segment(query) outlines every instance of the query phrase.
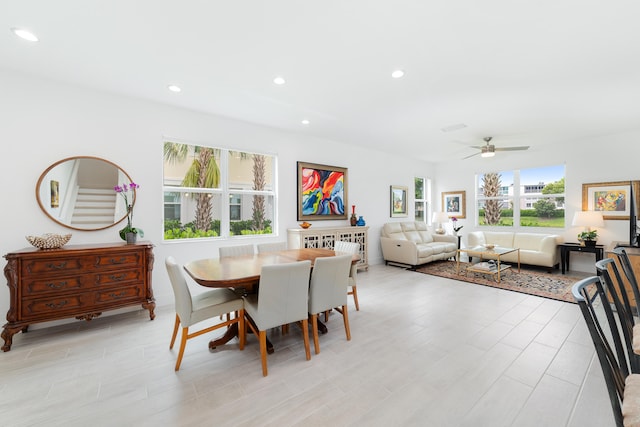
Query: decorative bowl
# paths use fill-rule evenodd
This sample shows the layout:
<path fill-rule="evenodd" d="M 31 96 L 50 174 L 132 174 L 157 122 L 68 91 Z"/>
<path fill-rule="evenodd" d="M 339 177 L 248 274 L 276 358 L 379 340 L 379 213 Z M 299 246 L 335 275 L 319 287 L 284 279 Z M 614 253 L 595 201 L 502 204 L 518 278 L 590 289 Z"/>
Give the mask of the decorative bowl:
<path fill-rule="evenodd" d="M 35 247 L 42 249 L 56 249 L 61 247 L 67 243 L 71 238 L 73 234 L 66 234 L 64 235 L 52 233 L 47 233 L 40 236 L 25 236 L 27 240 Z"/>
<path fill-rule="evenodd" d="M 309 228 L 312 224 L 308 222 L 305 221 L 305 222 L 298 224 L 304 229 L 305 229 Z"/>
<path fill-rule="evenodd" d="M 484 244 L 483 246 L 488 250 L 490 250 L 494 249 L 496 245 L 494 244 Z"/>

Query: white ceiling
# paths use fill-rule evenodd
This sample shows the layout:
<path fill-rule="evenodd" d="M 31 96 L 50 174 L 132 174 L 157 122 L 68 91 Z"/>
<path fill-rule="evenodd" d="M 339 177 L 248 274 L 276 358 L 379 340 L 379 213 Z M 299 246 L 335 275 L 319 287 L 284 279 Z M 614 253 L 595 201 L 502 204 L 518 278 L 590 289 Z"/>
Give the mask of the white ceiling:
<path fill-rule="evenodd" d="M 555 143 L 578 142 L 584 137 L 640 129 L 640 3 L 635 0 L 324 0 L 220 1 L 208 0 L 0 0 L 0 68 L 224 116 L 387 151 L 410 150 L 417 156 L 431 161 L 464 157 L 478 151 L 466 146 L 482 144 L 484 136 L 492 136 L 495 146 L 531 145 L 531 150 L 551 149 Z M 12 34 L 10 27 L 24 27 L 37 34 L 41 41 L 32 44 Z M 443 132 L 441 128 L 462 123 L 468 127 L 452 132 Z M 407 74 L 401 79 L 391 79 L 391 71 L 400 68 Z M 180 85 L 182 92 L 174 95 L 165 88 L 170 84 Z M 503 156 L 527 156 L 527 151 L 497 153 Z M 282 75 L 288 83 L 279 87 L 271 80 Z"/>

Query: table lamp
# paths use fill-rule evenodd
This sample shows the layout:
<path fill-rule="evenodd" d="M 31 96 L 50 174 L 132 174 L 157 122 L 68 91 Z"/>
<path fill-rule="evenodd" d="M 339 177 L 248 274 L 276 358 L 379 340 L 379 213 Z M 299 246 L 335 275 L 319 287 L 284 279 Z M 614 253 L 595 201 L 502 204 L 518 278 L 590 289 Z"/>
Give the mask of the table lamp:
<path fill-rule="evenodd" d="M 604 228 L 604 222 L 602 213 L 598 211 L 578 211 L 580 212 L 575 212 L 572 223 L 572 226 L 579 226 L 584 227 L 584 232 L 589 233 L 587 232 L 596 231 L 591 228 Z M 593 240 L 595 243 L 595 239 L 590 239 Z"/>
<path fill-rule="evenodd" d="M 434 224 L 438 223 L 438 228 L 435 229 L 435 233 L 440 234 L 444 234 L 445 232 L 444 228 L 443 227 L 443 223 L 448 222 L 449 218 L 449 216 L 447 212 L 434 212 L 433 214 L 432 221 Z"/>

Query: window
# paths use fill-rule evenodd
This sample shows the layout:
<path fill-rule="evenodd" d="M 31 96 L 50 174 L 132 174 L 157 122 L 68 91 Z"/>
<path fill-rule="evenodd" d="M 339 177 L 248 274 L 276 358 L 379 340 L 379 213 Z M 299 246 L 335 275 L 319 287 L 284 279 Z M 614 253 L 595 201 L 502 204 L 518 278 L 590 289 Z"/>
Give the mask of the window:
<path fill-rule="evenodd" d="M 276 157 L 271 155 L 236 151 L 213 147 L 192 145 L 175 142 L 164 142 L 163 190 L 164 194 L 164 240 L 227 237 L 258 234 L 273 234 L 276 200 L 274 181 L 275 177 Z"/>
<path fill-rule="evenodd" d="M 488 226 L 509 227 L 513 226 L 526 227 L 548 227 L 561 228 L 565 227 L 564 206 L 564 165 L 539 168 L 485 173 L 477 176 L 477 220 L 479 226 Z"/>
<path fill-rule="evenodd" d="M 414 204 L 415 208 L 414 211 L 415 220 L 417 221 L 426 222 L 428 217 L 429 201 L 428 203 L 430 192 L 430 180 L 420 177 L 414 177 L 414 191 L 415 189 Z"/>
<path fill-rule="evenodd" d="M 229 198 L 230 200 L 230 221 L 240 221 L 241 219 L 242 206 L 241 203 L 241 196 L 238 194 L 230 194 Z"/>

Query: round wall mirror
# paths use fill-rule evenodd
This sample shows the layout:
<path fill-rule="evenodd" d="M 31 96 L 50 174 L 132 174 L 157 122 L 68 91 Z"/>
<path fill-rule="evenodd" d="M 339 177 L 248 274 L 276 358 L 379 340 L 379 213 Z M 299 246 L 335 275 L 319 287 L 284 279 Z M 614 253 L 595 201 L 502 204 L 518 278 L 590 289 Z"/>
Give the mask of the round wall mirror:
<path fill-rule="evenodd" d="M 45 214 L 57 223 L 71 229 L 88 231 L 109 228 L 126 218 L 126 208 L 123 201 L 114 190 L 115 186 L 132 181 L 128 174 L 114 163 L 100 158 L 87 156 L 78 156 L 64 159 L 53 164 L 42 173 L 36 185 L 36 197 L 39 205 Z"/>

